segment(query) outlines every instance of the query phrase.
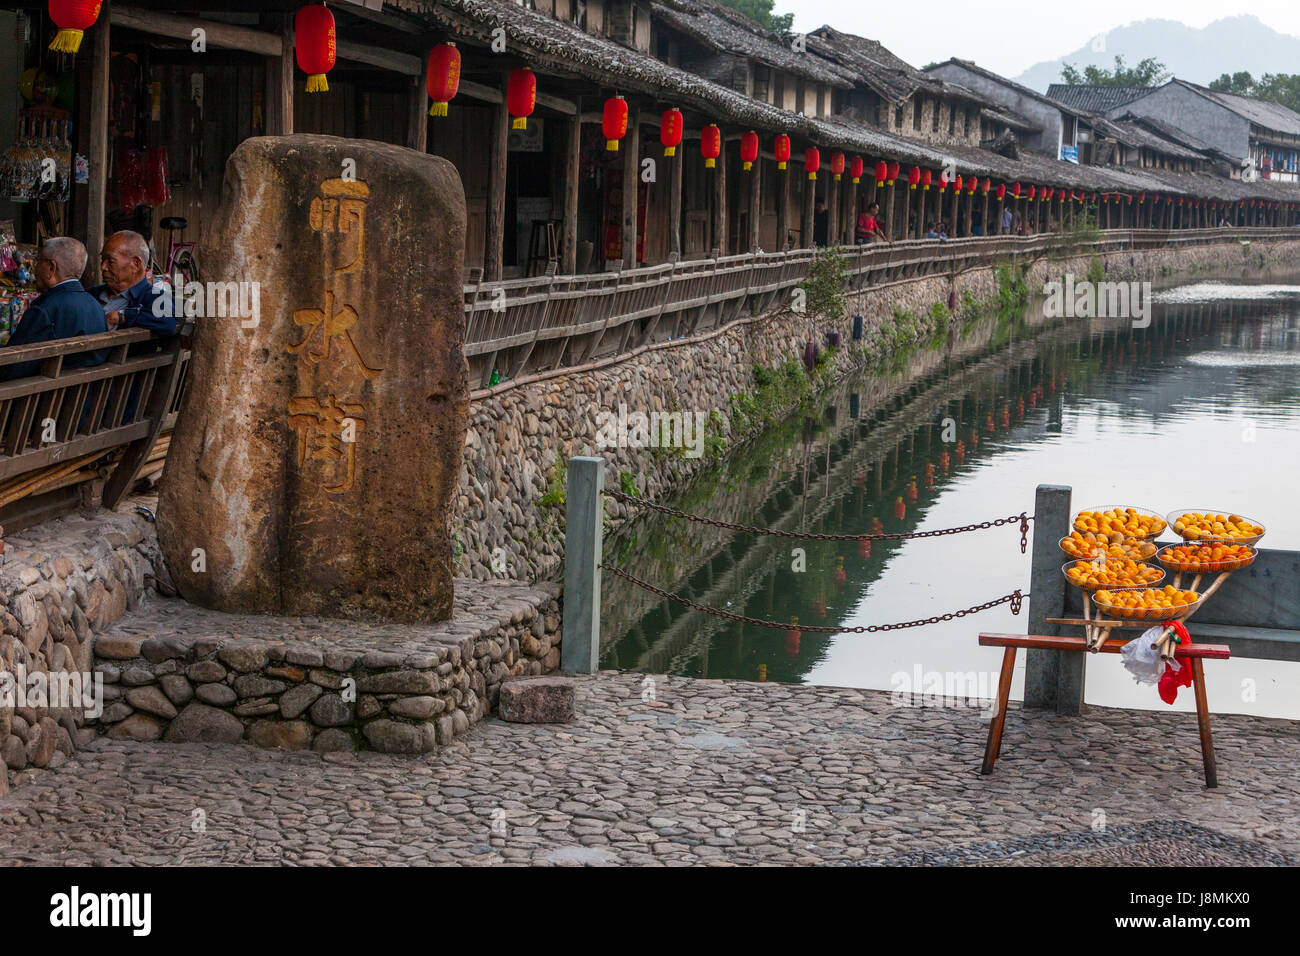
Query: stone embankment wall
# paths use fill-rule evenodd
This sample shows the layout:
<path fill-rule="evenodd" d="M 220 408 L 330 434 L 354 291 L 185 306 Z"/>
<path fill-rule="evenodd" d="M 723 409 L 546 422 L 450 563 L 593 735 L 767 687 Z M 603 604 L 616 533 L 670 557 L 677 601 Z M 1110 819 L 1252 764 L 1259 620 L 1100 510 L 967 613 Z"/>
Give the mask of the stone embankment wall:
<path fill-rule="evenodd" d="M 726 425 L 732 395 L 755 391 L 755 366 L 770 368 L 801 356 L 811 328 L 808 316 L 787 311 L 733 323 L 711 337 L 649 350 L 625 362 L 499 390 L 472 403 L 454 525 L 459 574 L 481 579 L 499 577 L 532 580 L 555 578 L 560 574 L 563 544 L 562 465 L 570 456 L 598 454 L 606 458 L 606 486 L 618 489 L 624 472 L 644 497 L 661 500 L 710 463 L 650 449 L 597 447 L 598 413 L 617 413 L 621 403 L 642 413 L 688 411 L 718 414 L 706 428 L 721 431 L 724 444 L 733 444 Z M 929 276 L 876 288 L 852 297 L 848 314 L 864 316 L 864 339 L 851 341 L 851 321 L 815 324 L 815 337 L 824 344 L 825 332 L 839 331 L 842 345 L 830 358 L 822 380 L 827 385 L 886 356 L 893 347 L 896 313 L 907 313 L 917 324 L 915 340 L 925 342 L 937 329 L 931 311 L 936 304 L 988 299 L 998 291 L 993 267 L 981 267 L 953 276 Z M 1108 280 L 1146 279 L 1210 269 L 1292 267 L 1300 260 L 1300 241 L 1257 241 L 1248 245 L 1220 244 L 1170 250 L 1113 253 L 1104 258 Z M 1098 255 L 1084 248 L 1077 257 L 1038 260 L 1025 273 L 1031 290 L 1070 271 L 1083 279 Z M 610 500 L 606 512 L 613 523 L 624 519 L 626 507 Z"/>

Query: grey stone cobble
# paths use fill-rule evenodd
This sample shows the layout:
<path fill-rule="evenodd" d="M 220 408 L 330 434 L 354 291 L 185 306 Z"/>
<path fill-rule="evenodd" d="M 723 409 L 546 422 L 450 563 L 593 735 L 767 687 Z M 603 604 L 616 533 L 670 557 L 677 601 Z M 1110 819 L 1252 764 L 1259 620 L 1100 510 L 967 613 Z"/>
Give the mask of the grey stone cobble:
<path fill-rule="evenodd" d="M 343 731 L 320 731 L 326 754 L 264 750 L 246 745 L 186 744 L 99 738 L 54 769 L 22 773 L 0 808 L 0 860 L 10 863 L 211 863 L 547 865 L 830 864 L 1224 863 L 1276 864 L 1300 861 L 1300 824 L 1290 810 L 1300 803 L 1300 740 L 1288 721 L 1229 715 L 1214 717 L 1221 786 L 1210 792 L 1203 786 L 1195 722 L 1189 714 L 1096 709 L 1080 720 L 1012 709 L 996 773 L 978 774 L 987 725 L 975 709 L 895 706 L 886 692 L 655 677 L 657 700 L 644 700 L 641 675 L 606 672 L 576 679 L 576 719 L 564 725 L 511 724 L 490 717 L 433 754 L 401 756 L 355 751 Z M 253 731 L 281 741 L 304 731 L 291 720 Z"/>

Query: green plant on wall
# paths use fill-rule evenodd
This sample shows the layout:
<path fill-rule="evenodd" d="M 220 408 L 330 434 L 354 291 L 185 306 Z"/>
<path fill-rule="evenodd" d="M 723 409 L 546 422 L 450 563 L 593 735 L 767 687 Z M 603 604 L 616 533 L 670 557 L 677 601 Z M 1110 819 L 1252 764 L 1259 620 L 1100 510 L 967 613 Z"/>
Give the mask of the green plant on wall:
<path fill-rule="evenodd" d="M 809 270 L 809 276 L 804 286 L 806 293 L 806 308 L 814 315 L 834 321 L 841 321 L 846 317 L 848 309 L 845 291 L 849 278 L 847 258 L 840 247 L 824 247 L 818 249 Z"/>
<path fill-rule="evenodd" d="M 546 490 L 538 501 L 539 506 L 548 509 L 562 509 L 566 506 L 567 494 L 567 461 L 558 450 L 555 461 L 550 472 Z"/>

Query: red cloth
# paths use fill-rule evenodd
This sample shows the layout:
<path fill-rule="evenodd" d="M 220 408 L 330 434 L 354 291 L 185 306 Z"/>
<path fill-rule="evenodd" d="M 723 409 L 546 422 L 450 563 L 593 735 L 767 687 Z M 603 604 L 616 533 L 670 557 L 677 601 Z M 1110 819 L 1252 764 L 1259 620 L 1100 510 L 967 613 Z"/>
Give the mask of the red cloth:
<path fill-rule="evenodd" d="M 1166 662 L 1165 671 L 1158 683 L 1158 694 L 1165 703 L 1172 705 L 1175 701 L 1180 687 L 1191 687 L 1193 680 L 1190 666 L 1184 661 L 1177 672 Z"/>
<path fill-rule="evenodd" d="M 868 213 L 864 213 L 859 216 L 856 229 L 858 238 L 868 238 L 876 233 L 877 226 L 875 217 Z"/>

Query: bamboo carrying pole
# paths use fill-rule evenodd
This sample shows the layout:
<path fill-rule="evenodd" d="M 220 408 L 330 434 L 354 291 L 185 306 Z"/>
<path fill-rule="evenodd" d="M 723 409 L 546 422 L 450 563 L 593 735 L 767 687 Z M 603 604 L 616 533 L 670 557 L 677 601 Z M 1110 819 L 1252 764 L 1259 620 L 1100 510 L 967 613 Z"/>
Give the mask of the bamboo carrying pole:
<path fill-rule="evenodd" d="M 0 508 L 23 499 L 99 478 L 104 478 L 110 472 L 113 453 L 95 452 L 70 461 L 55 463 L 25 474 L 14 477 L 0 484 Z M 154 479 L 162 470 L 170 443 L 170 433 L 160 436 L 147 458 L 137 479 Z"/>

